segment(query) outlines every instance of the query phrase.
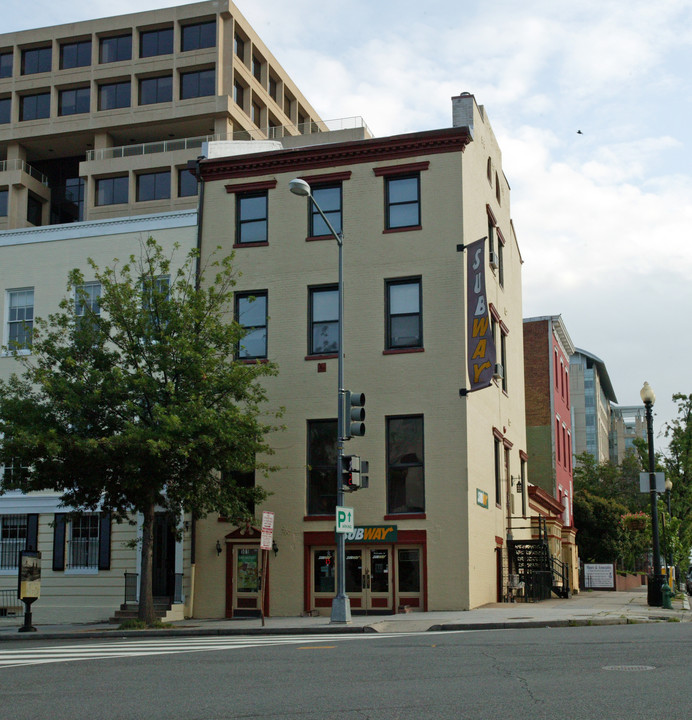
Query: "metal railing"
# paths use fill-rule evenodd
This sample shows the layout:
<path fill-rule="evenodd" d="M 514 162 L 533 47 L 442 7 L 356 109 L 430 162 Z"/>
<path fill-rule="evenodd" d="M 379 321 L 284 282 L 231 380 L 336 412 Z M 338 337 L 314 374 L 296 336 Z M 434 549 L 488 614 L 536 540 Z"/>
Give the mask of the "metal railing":
<path fill-rule="evenodd" d="M 236 131 L 231 134 L 216 134 L 145 143 L 88 150 L 85 157 L 87 162 L 138 156 L 182 150 L 201 148 L 203 143 L 221 140 L 249 141 L 254 140 L 279 139 L 285 136 L 305 135 L 349 129 L 364 128 L 369 136 L 371 134 L 362 117 L 358 116 L 324 121 L 311 121 L 296 125 L 271 126 L 266 128 L 253 128 L 249 130 Z"/>
<path fill-rule="evenodd" d="M 137 602 L 138 580 L 138 573 L 134 573 L 124 572 L 125 583 L 124 602 L 126 603 L 133 603 Z"/>
<path fill-rule="evenodd" d="M 4 589 L 0 591 L 0 617 L 4 617 L 11 613 L 13 614 L 17 614 L 21 612 L 22 603 L 18 598 L 18 594 L 16 589 Z"/>
<path fill-rule="evenodd" d="M 48 187 L 49 183 L 47 176 L 46 176 L 23 160 L 19 159 L 13 159 L 0 161 L 0 172 L 14 171 L 19 170 L 25 172 L 45 186 Z"/>

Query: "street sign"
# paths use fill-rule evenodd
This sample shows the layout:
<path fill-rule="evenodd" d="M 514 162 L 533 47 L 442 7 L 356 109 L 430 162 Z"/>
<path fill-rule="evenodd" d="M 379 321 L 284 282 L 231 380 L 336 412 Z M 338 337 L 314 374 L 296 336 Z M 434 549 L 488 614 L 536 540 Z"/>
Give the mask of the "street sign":
<path fill-rule="evenodd" d="M 639 476 L 640 480 L 640 492 L 645 493 L 650 493 L 650 472 L 640 472 Z M 655 489 L 657 493 L 665 493 L 665 474 L 662 472 L 655 472 Z"/>
<path fill-rule="evenodd" d="M 354 531 L 354 515 L 353 508 L 350 507 L 336 506 L 336 533 L 349 533 Z"/>
<path fill-rule="evenodd" d="M 260 548 L 263 550 L 272 550 L 274 519 L 274 512 L 264 511 L 262 515 L 262 520 L 261 537 Z"/>

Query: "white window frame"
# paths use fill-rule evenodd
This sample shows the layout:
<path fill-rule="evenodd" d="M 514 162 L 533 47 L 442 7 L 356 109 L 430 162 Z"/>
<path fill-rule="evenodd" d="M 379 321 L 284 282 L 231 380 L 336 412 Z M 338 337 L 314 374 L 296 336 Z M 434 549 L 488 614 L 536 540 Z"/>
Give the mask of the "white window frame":
<path fill-rule="evenodd" d="M 65 537 L 66 541 L 65 564 L 64 574 L 68 575 L 97 575 L 99 571 L 100 535 L 100 513 L 96 512 L 83 513 L 66 521 Z M 95 545 L 95 554 L 93 557 L 93 564 L 87 565 L 73 565 L 73 555 L 74 549 L 78 540 L 73 537 L 75 531 L 83 519 L 88 518 L 95 518 L 96 534 L 95 538 L 90 536 L 84 544 Z M 91 548 L 87 548 L 87 556 L 91 552 Z"/>
<path fill-rule="evenodd" d="M 3 538 L 3 532 L 4 518 L 23 518 L 24 537 L 23 539 L 25 547 L 28 533 L 28 515 L 19 513 L 9 513 L 7 514 L 0 514 L 0 545 L 7 540 L 11 540 L 14 538 Z M 4 567 L 0 566 L 0 576 L 16 576 L 18 571 L 18 564 L 11 567 Z M 14 527 L 22 527 L 21 523 L 17 523 Z"/>
<path fill-rule="evenodd" d="M 31 354 L 31 348 L 27 347 L 16 349 L 10 348 L 10 324 L 19 322 L 17 321 L 10 321 L 11 300 L 13 295 L 17 293 L 21 293 L 30 291 L 32 294 L 32 313 L 31 326 L 33 327 L 35 320 L 35 288 L 31 286 L 8 289 L 5 293 L 5 303 L 4 326 L 5 330 L 4 339 L 4 346 L 8 349 L 2 353 L 5 355 L 16 353 L 22 355 L 26 355 Z M 30 306 L 24 305 L 25 308 Z"/>

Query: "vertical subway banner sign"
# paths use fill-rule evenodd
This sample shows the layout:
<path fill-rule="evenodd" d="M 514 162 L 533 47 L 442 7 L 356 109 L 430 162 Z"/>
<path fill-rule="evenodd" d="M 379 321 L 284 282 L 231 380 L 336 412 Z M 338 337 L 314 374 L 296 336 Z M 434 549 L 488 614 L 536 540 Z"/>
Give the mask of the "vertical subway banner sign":
<path fill-rule="evenodd" d="M 485 238 L 467 245 L 467 333 L 468 371 L 470 383 L 469 392 L 487 387 L 491 384 L 496 360 L 496 351 L 490 323 L 485 281 Z"/>

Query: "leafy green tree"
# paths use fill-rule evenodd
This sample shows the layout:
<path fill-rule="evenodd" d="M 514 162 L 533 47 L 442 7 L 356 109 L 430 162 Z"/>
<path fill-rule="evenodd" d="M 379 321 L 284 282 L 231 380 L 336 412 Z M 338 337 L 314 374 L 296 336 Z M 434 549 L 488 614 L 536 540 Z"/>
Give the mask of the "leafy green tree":
<path fill-rule="evenodd" d="M 668 448 L 663 461 L 667 478 L 673 482 L 671 493 L 671 513 L 673 517 L 679 519 L 678 540 L 682 547 L 680 566 L 687 568 L 692 547 L 692 395 L 678 393 L 672 396 L 677 405 L 678 416 L 664 427 L 664 435 L 668 440 Z"/>
<path fill-rule="evenodd" d="M 590 453 L 585 452 L 577 456 L 573 472 L 574 486 L 575 490 L 585 490 L 601 497 L 614 499 L 626 506 L 628 510 L 635 512 L 647 509 L 648 503 L 647 496 L 639 491 L 639 473 L 643 469 L 637 452 L 627 452 L 620 466 L 607 461 L 599 463 Z"/>
<path fill-rule="evenodd" d="M 184 512 L 200 518 L 213 510 L 234 518 L 247 515 L 247 502 L 261 502 L 267 495 L 261 488 L 242 489 L 232 481 L 233 473 L 259 468 L 266 473 L 273 468 L 255 459 L 271 453 L 266 437 L 276 422 L 261 410 L 267 398 L 259 379 L 277 373 L 274 364 L 237 362 L 233 358 L 244 332 L 232 315 L 233 274 L 230 256 L 213 262 L 205 271 L 215 274 L 208 282 L 196 276 L 197 253 L 190 253 L 178 269 L 153 238 L 142 244 L 141 254 L 102 269 L 89 261 L 101 291 L 98 308 L 88 305 L 82 273 L 74 269 L 69 275 L 67 296 L 47 321 L 36 320 L 30 354 L 15 353 L 24 373 L 0 383 L 0 462 L 14 469 L 1 489 L 18 488 L 27 491 L 50 489 L 60 492 L 63 504 L 84 511 L 102 510 L 121 522 L 142 514 L 140 600 L 139 617 L 153 623 L 152 572 L 153 525 L 156 507 L 179 519 Z"/>
<path fill-rule="evenodd" d="M 628 511 L 627 507 L 613 499 L 602 497 L 582 488 L 580 491 L 575 491 L 573 508 L 575 525 L 578 529 L 577 540 L 580 558 L 586 562 L 613 562 L 623 558 L 626 552 L 626 535 L 621 521 L 622 515 Z"/>

